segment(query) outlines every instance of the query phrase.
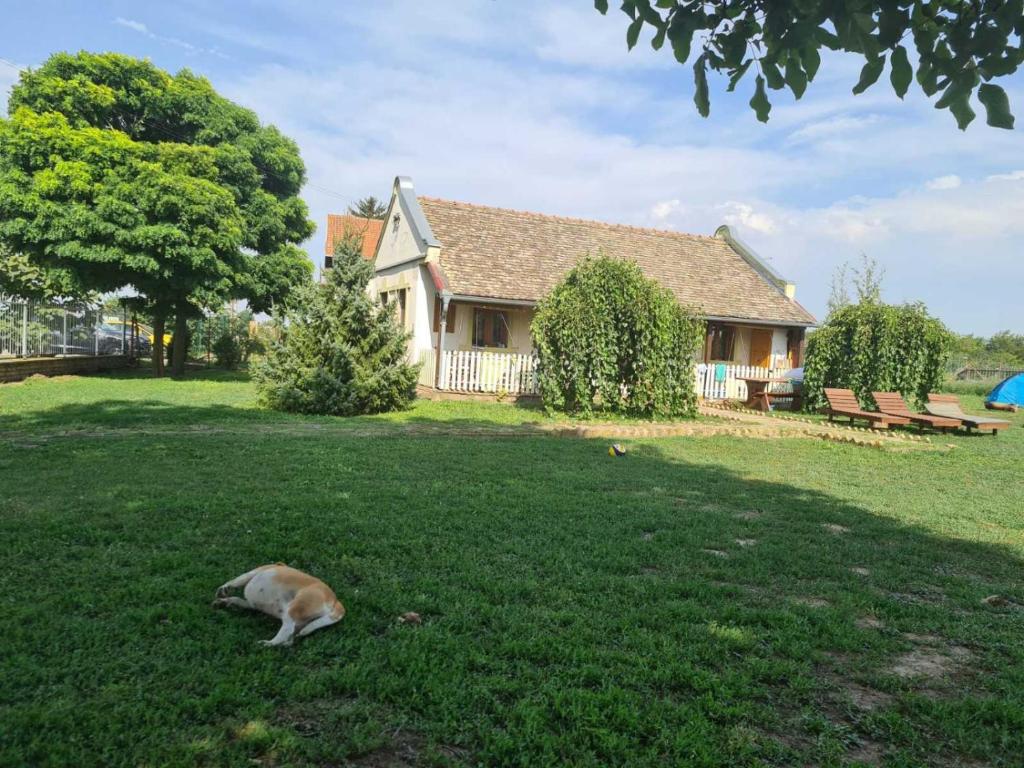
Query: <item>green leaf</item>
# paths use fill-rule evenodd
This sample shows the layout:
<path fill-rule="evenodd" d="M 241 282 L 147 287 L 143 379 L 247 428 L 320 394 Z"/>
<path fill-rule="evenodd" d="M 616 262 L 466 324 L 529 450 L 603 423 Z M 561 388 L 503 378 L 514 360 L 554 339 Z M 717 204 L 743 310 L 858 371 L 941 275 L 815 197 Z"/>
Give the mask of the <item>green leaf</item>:
<path fill-rule="evenodd" d="M 804 70 L 807 76 L 808 83 L 813 80 L 819 68 L 821 60 L 820 53 L 815 45 L 810 45 L 801 50 L 801 58 Z"/>
<path fill-rule="evenodd" d="M 950 111 L 954 116 L 961 131 L 965 130 L 974 119 L 976 115 L 969 102 L 969 98 L 963 98 L 952 102 L 949 106 Z"/>
<path fill-rule="evenodd" d="M 599 11 L 602 15 L 606 15 L 609 7 L 608 0 L 594 0 L 595 9 Z"/>
<path fill-rule="evenodd" d="M 785 81 L 793 93 L 796 99 L 800 99 L 806 89 L 807 83 L 807 76 L 801 68 L 797 53 L 793 52 L 787 62 L 785 68 Z"/>
<path fill-rule="evenodd" d="M 885 60 L 883 56 L 868 60 L 863 68 L 858 82 L 853 89 L 853 94 L 859 94 L 863 92 L 877 81 L 884 68 Z"/>
<path fill-rule="evenodd" d="M 707 78 L 706 60 L 705 56 L 700 56 L 695 62 L 693 67 L 695 83 L 694 103 L 702 117 L 708 117 L 710 109 L 709 98 L 709 90 Z"/>
<path fill-rule="evenodd" d="M 628 27 L 626 36 L 628 48 L 631 51 L 637 43 L 640 32 L 643 25 L 643 21 L 642 17 L 637 17 Z"/>
<path fill-rule="evenodd" d="M 989 126 L 1007 129 L 1013 129 L 1015 119 L 1010 110 L 1008 98 L 1002 87 L 993 84 L 987 83 L 981 85 L 978 90 L 978 97 L 986 110 L 987 122 Z"/>
<path fill-rule="evenodd" d="M 740 79 L 743 77 L 753 61 L 753 59 L 748 59 L 735 69 L 731 71 L 729 83 L 727 90 L 729 92 L 733 92 Z"/>
<path fill-rule="evenodd" d="M 785 79 L 774 62 L 762 60 L 761 65 L 764 76 L 767 81 L 767 85 L 774 90 L 779 90 L 785 87 Z"/>
<path fill-rule="evenodd" d="M 752 109 L 754 110 L 758 120 L 762 122 L 768 122 L 771 105 L 767 97 L 765 86 L 765 78 L 758 74 L 756 81 L 755 92 L 749 103 Z"/>
<path fill-rule="evenodd" d="M 902 99 L 905 95 L 913 78 L 913 71 L 908 59 L 907 50 L 901 45 L 895 48 L 890 57 L 890 63 L 891 67 L 890 80 L 896 94 Z"/>
<path fill-rule="evenodd" d="M 683 15 L 677 14 L 669 25 L 668 34 L 676 60 L 681 64 L 685 64 L 690 54 L 692 39 L 694 30 L 687 22 Z"/>
<path fill-rule="evenodd" d="M 664 43 L 666 37 L 668 25 L 664 24 L 659 27 L 657 32 L 651 41 L 652 48 L 657 51 L 661 49 Z"/>
<path fill-rule="evenodd" d="M 638 12 L 639 16 L 643 18 L 645 22 L 653 26 L 660 27 L 665 25 L 659 13 L 651 7 L 650 0 L 634 0 L 634 4 Z"/>

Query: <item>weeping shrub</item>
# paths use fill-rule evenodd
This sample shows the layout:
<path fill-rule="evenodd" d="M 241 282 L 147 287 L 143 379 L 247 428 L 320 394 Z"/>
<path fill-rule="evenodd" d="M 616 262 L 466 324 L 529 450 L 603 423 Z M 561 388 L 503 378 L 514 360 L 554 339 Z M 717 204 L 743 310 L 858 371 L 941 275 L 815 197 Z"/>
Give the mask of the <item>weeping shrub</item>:
<path fill-rule="evenodd" d="M 817 410 L 827 405 L 823 389 L 827 387 L 850 388 L 857 394 L 862 406 L 873 407 L 872 391 L 898 391 L 910 402 L 920 405 L 941 383 L 945 363 L 954 337 L 939 320 L 930 316 L 923 304 L 890 305 L 863 300 L 860 304 L 843 307 L 832 313 L 824 325 L 808 337 L 804 385 L 805 410 Z"/>
<path fill-rule="evenodd" d="M 673 294 L 655 281 L 646 278 L 634 262 L 602 256 L 584 259 L 539 303 L 531 328 L 539 359 L 538 383 L 545 408 L 588 416 L 598 409 L 636 417 L 671 417 L 696 415 L 697 400 L 693 364 L 704 338 L 704 323 L 694 311 L 680 305 Z"/>
<path fill-rule="evenodd" d="M 280 335 L 272 344 L 264 360 L 255 366 L 255 378 L 261 403 L 275 409 L 302 413 L 346 416 L 384 412 L 406 407 L 414 397 L 419 365 L 409 365 L 407 358 L 407 335 L 399 325 L 391 308 L 381 306 L 371 299 L 366 289 L 373 276 L 373 266 L 362 257 L 359 237 L 343 239 L 336 249 L 334 265 L 323 284 L 304 286 L 296 290 L 287 306 L 275 319 Z"/>

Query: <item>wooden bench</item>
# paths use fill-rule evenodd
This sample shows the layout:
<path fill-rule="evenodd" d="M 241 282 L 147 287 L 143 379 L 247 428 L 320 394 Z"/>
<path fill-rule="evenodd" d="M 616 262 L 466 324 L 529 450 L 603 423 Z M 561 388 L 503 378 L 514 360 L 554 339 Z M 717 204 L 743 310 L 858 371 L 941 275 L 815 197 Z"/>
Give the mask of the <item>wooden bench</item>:
<path fill-rule="evenodd" d="M 1008 428 L 1011 424 L 1005 420 L 979 416 L 975 416 L 964 413 L 956 395 L 931 393 L 925 408 L 931 414 L 948 418 L 954 418 L 962 421 L 969 432 L 972 427 L 981 430 L 991 430 L 992 434 L 996 435 L 998 430 Z"/>
<path fill-rule="evenodd" d="M 917 425 L 923 430 L 925 426 L 944 431 L 958 428 L 964 424 L 959 419 L 922 413 L 915 413 L 911 412 L 901 394 L 897 392 L 872 392 L 873 398 L 880 412 L 905 418 Z"/>
<path fill-rule="evenodd" d="M 866 411 L 861 408 L 854 392 L 849 389 L 825 388 L 825 394 L 829 404 L 827 411 L 829 421 L 833 421 L 836 416 L 848 417 L 852 426 L 857 419 L 865 421 L 873 428 L 879 427 L 887 429 L 894 425 L 910 425 L 910 420 L 904 417 L 876 412 Z"/>

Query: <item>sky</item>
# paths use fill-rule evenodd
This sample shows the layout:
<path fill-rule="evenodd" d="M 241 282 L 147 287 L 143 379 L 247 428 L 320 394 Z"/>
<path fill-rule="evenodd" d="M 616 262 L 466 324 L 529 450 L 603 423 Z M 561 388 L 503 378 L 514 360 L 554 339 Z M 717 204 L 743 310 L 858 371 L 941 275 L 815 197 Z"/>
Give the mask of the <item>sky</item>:
<path fill-rule="evenodd" d="M 419 194 L 488 205 L 703 234 L 729 223 L 754 250 L 797 287 L 797 299 L 822 319 L 836 268 L 865 254 L 884 268 L 883 299 L 893 302 L 922 301 L 954 331 L 987 335 L 1003 329 L 1024 332 L 1024 74 L 1001 80 L 1021 118 L 1018 132 L 988 128 L 982 116 L 965 132 L 913 87 L 903 102 L 893 94 L 886 75 L 862 96 L 851 95 L 862 63 L 849 54 L 828 54 L 804 97 L 797 102 L 788 92 L 769 92 L 775 102 L 768 125 L 759 124 L 747 105 L 754 83 L 744 79 L 732 95 L 713 80 L 711 118 L 700 118 L 693 106 L 692 67 L 677 65 L 668 48 L 654 53 L 646 30 L 636 50 L 626 52 L 624 15 L 614 10 L 602 18 L 587 0 L 339 0 L 335 2 L 73 2 L 6 3 L 0 37 L 0 112 L 21 68 L 37 66 L 56 50 L 115 51 L 149 59 L 171 72 L 186 68 L 207 77 L 220 93 L 252 109 L 298 143 L 309 174 L 303 194 L 319 232 L 305 245 L 315 263 L 321 262 L 326 216 L 367 195 L 388 198 L 395 175 L 410 176 Z"/>

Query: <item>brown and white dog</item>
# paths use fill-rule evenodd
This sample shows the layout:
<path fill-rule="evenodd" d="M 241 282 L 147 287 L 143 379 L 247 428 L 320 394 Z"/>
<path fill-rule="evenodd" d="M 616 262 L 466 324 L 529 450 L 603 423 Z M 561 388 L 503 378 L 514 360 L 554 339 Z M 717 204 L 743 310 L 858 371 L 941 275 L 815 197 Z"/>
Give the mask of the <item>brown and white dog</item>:
<path fill-rule="evenodd" d="M 301 637 L 340 621 L 345 614 L 345 608 L 337 599 L 333 591 L 323 582 L 299 570 L 278 563 L 258 567 L 227 582 L 217 589 L 213 607 L 233 605 L 262 612 L 280 619 L 282 624 L 274 639 L 259 642 L 269 646 L 290 645 L 296 633 Z M 244 598 L 229 596 L 229 592 L 236 588 L 243 589 Z"/>

